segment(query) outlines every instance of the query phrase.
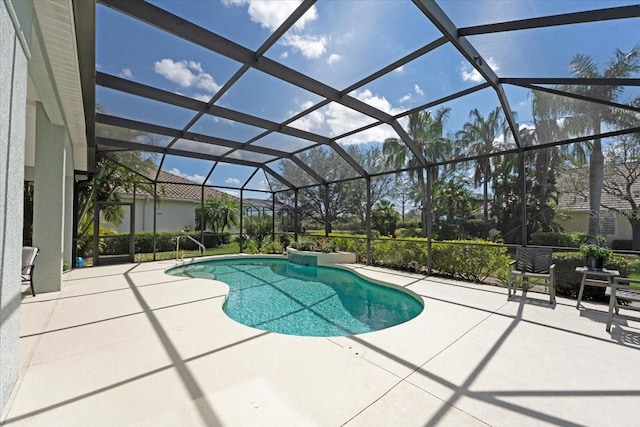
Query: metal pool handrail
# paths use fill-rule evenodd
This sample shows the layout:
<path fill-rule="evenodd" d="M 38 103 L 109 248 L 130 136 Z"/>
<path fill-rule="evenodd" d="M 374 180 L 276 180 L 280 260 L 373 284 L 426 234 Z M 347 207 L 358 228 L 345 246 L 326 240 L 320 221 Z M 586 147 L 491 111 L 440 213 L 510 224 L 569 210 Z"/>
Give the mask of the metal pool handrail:
<path fill-rule="evenodd" d="M 206 249 L 204 245 L 194 238 L 190 236 L 186 235 L 181 235 L 177 237 L 176 242 L 176 261 L 179 261 L 179 243 L 181 238 L 187 238 L 189 239 L 198 245 L 199 249 L 200 255 L 204 255 Z"/>

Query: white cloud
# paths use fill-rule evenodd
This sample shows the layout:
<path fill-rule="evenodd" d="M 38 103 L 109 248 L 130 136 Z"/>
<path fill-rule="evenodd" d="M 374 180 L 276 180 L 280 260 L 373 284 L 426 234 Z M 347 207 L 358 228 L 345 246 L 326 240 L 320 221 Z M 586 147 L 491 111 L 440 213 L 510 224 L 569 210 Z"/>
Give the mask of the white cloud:
<path fill-rule="evenodd" d="M 124 68 L 120 71 L 122 72 L 118 74 L 118 76 L 129 79 L 132 78 L 133 75 L 131 69 L 127 68 Z"/>
<path fill-rule="evenodd" d="M 330 128 L 331 135 L 336 136 L 347 132 L 355 128 L 359 128 L 372 123 L 374 119 L 336 103 L 330 103 L 326 115 L 326 121 Z M 355 144 L 375 141 L 381 142 L 390 137 L 398 137 L 391 127 L 383 125 L 350 136 L 341 140 L 342 143 Z M 404 110 L 394 108 L 386 98 L 375 95 L 369 90 L 365 90 L 361 92 L 355 91 L 349 94 L 366 103 L 391 115 L 396 115 Z"/>
<path fill-rule="evenodd" d="M 402 112 L 403 110 L 394 108 L 391 104 L 385 97 L 381 97 L 373 94 L 370 90 L 366 89 L 361 92 L 355 91 L 350 94 L 360 100 L 391 115 L 396 115 Z"/>
<path fill-rule="evenodd" d="M 303 130 L 320 132 L 327 125 L 328 133 L 332 136 L 337 136 L 372 123 L 374 119 L 337 103 L 330 103 L 329 105 L 313 112 L 291 123 L 291 126 Z M 390 126 L 382 125 L 342 139 L 342 143 L 353 144 L 371 142 L 380 142 L 389 137 L 398 137 Z M 386 98 L 375 95 L 369 90 L 364 90 L 360 93 L 356 90 L 348 94 L 391 115 L 396 115 L 405 110 L 394 108 Z M 303 111 L 315 104 L 309 101 L 301 105 Z M 290 116 L 297 114 L 291 111 Z"/>
<path fill-rule="evenodd" d="M 463 64 L 461 68 L 461 76 L 464 81 L 471 81 L 477 83 L 483 82 L 485 80 L 482 76 L 475 68 L 469 69 L 468 64 Z M 494 70 L 496 73 L 500 68 L 492 56 L 486 60 L 488 66 Z"/>
<path fill-rule="evenodd" d="M 288 51 L 284 51 L 281 55 L 280 53 L 280 57 L 283 59 L 284 59 L 288 58 L 289 54 Z"/>
<path fill-rule="evenodd" d="M 325 122 L 325 117 L 323 113 L 317 110 L 316 110 L 291 123 L 292 126 L 301 130 L 310 131 L 319 130 Z M 309 100 L 301 105 L 301 110 L 303 111 L 309 108 L 315 104 Z M 295 116 L 299 112 L 290 112 L 289 116 L 291 117 Z"/>
<path fill-rule="evenodd" d="M 263 179 L 258 184 L 258 185 L 256 189 L 261 190 L 269 191 L 271 188 L 267 180 Z"/>
<path fill-rule="evenodd" d="M 414 88 L 415 91 L 418 95 L 423 96 L 424 96 L 424 92 L 417 83 L 416 85 L 415 83 Z"/>
<path fill-rule="evenodd" d="M 154 71 L 182 87 L 186 88 L 192 86 L 196 77 L 191 70 L 187 67 L 187 61 L 183 61 L 175 62 L 171 59 L 166 58 L 154 63 Z"/>
<path fill-rule="evenodd" d="M 175 175 L 179 176 L 195 183 L 202 184 L 204 181 L 206 177 L 198 174 L 191 175 L 181 172 L 178 168 L 174 168 L 168 171 L 168 172 Z"/>
<path fill-rule="evenodd" d="M 207 91 L 212 92 L 217 92 L 221 87 L 214 79 L 210 74 L 206 73 L 202 73 L 197 76 L 196 81 L 196 86 Z"/>
<path fill-rule="evenodd" d="M 226 178 L 224 182 L 231 185 L 238 185 L 240 184 L 240 180 L 237 178 Z"/>
<path fill-rule="evenodd" d="M 283 39 L 284 45 L 288 46 L 300 52 L 305 57 L 310 59 L 317 58 L 326 52 L 327 39 L 323 36 L 300 35 L 294 34 L 286 34 Z"/>
<path fill-rule="evenodd" d="M 159 74 L 183 88 L 189 88 L 195 86 L 201 89 L 211 92 L 215 92 L 220 89 L 220 85 L 215 82 L 214 78 L 210 74 L 203 72 L 201 64 L 197 62 L 184 60 L 180 61 L 176 61 L 166 58 L 154 63 L 154 70 Z M 195 70 L 197 74 L 193 72 Z"/>
<path fill-rule="evenodd" d="M 196 62 L 191 60 L 189 60 L 187 66 L 191 69 L 197 71 L 201 73 L 203 72 L 203 69 L 200 62 Z"/>
<path fill-rule="evenodd" d="M 208 102 L 210 101 L 212 97 L 209 95 L 205 94 L 195 93 L 192 97 L 203 102 Z"/>
<path fill-rule="evenodd" d="M 403 73 L 404 71 L 404 65 L 400 66 L 393 70 L 394 72 L 399 73 Z"/>
<path fill-rule="evenodd" d="M 331 54 L 328 58 L 327 60 L 327 64 L 331 65 L 338 62 L 342 59 L 341 55 L 337 54 Z"/>
<path fill-rule="evenodd" d="M 412 98 L 412 97 L 411 93 L 409 93 L 400 98 L 398 102 L 402 103 L 410 101 Z"/>
<path fill-rule="evenodd" d="M 252 21 L 258 23 L 264 28 L 271 30 L 278 28 L 295 9 L 301 4 L 300 0 L 277 1 L 261 0 L 223 0 L 223 4 L 227 6 L 239 6 L 248 5 L 248 13 Z M 317 19 L 317 9 L 313 5 L 296 23 L 294 26 L 297 30 L 302 30 L 307 22 Z"/>

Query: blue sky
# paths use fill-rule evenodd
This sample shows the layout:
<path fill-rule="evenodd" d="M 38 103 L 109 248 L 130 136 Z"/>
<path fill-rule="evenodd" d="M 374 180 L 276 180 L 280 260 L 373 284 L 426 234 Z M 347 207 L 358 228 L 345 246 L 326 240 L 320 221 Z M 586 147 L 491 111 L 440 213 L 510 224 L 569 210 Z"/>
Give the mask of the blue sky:
<path fill-rule="evenodd" d="M 399 0 L 359 1 L 319 1 L 265 54 L 269 58 L 342 91 L 364 77 L 439 37 L 440 33 L 412 2 Z M 98 70 L 207 102 L 240 67 L 238 63 L 102 6 L 98 4 L 96 64 Z M 468 39 L 501 77 L 570 77 L 567 65 L 575 53 L 589 54 L 603 66 L 616 48 L 628 50 L 640 41 L 639 19 L 474 36 Z M 394 115 L 449 94 L 482 83 L 482 78 L 453 47 L 447 44 L 351 93 L 353 97 Z M 295 1 L 239 0 L 155 1 L 150 2 L 252 50 L 257 49 L 300 2 Z M 219 105 L 280 123 L 321 100 L 319 96 L 251 69 L 218 101 Z M 457 26 L 468 26 L 561 13 L 635 4 L 631 1 L 609 0 L 568 1 L 528 0 L 504 1 L 444 0 L 438 3 Z M 193 118 L 194 112 L 98 87 L 97 99 L 110 114 L 181 129 Z M 295 122 L 291 126 L 333 138 L 372 122 L 371 118 L 335 103 L 330 104 Z M 205 115 L 193 127 L 191 131 L 244 142 L 261 133 L 262 129 Z M 499 104 L 493 90 L 486 91 L 446 104 L 453 109 L 447 130 L 454 131 L 462 126 L 472 108 L 477 108 L 485 115 Z M 211 167 L 212 162 L 170 156 L 164 161 L 163 169 L 201 183 Z M 208 183 L 233 187 L 245 182 L 253 172 L 250 167 L 225 166 L 215 170 Z M 359 144 L 362 149 L 396 135 L 389 126 L 379 126 L 337 141 L 342 145 Z M 507 86 L 510 105 L 524 124 L 530 121 L 530 93 L 526 90 Z M 292 138 L 272 137 L 255 144 L 285 150 L 303 147 L 308 143 Z M 257 174 L 247 188 L 265 188 L 264 174 Z M 220 148 L 209 148 L 211 154 L 220 154 Z"/>

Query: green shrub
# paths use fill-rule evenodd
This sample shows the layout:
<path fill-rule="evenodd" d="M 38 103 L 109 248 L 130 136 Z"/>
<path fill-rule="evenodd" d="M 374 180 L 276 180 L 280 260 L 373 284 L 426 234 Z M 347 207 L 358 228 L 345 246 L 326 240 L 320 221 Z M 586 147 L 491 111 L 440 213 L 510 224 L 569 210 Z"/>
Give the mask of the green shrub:
<path fill-rule="evenodd" d="M 416 221 L 412 221 L 398 222 L 397 227 L 398 228 L 415 228 L 422 229 L 422 222 L 418 220 L 414 220 Z"/>
<path fill-rule="evenodd" d="M 484 233 L 485 225 L 483 219 L 472 218 L 465 222 L 463 228 L 466 234 L 473 237 L 481 237 Z"/>
<path fill-rule="evenodd" d="M 395 234 L 396 238 L 402 238 L 421 237 L 422 235 L 422 229 L 417 227 L 414 227 L 410 228 L 400 228 L 396 229 Z"/>
<path fill-rule="evenodd" d="M 257 244 L 254 240 L 250 239 L 246 239 L 244 240 L 243 249 L 242 253 L 253 254 L 258 254 L 260 253 L 260 249 L 259 249 Z"/>
<path fill-rule="evenodd" d="M 529 243 L 532 245 L 560 247 L 577 247 L 586 240 L 580 235 L 576 233 L 554 232 L 536 232 L 531 235 Z"/>
<path fill-rule="evenodd" d="M 274 242 L 270 240 L 265 243 L 264 243 L 262 248 L 261 253 L 270 254 L 281 254 L 285 251 L 284 250 L 283 246 L 277 238 Z"/>
<path fill-rule="evenodd" d="M 581 267 L 585 265 L 585 260 L 583 256 L 580 252 L 561 252 L 553 254 L 553 259 L 555 266 L 556 294 L 562 296 L 577 298 L 580 286 L 582 275 L 575 272 L 576 267 Z M 582 300 L 593 300 L 608 301 L 608 297 L 605 296 L 605 288 L 601 287 L 585 286 Z M 614 256 L 611 260 L 605 263 L 605 268 L 619 270 L 622 277 L 627 277 L 627 262 L 624 257 Z"/>
<path fill-rule="evenodd" d="M 292 240 L 289 235 L 285 234 L 281 234 L 280 238 L 280 242 L 283 247 L 285 248 L 291 245 Z"/>
<path fill-rule="evenodd" d="M 100 251 L 100 255 L 114 255 L 129 254 L 129 234 L 118 234 L 105 237 L 101 238 Z"/>
<path fill-rule="evenodd" d="M 106 255 L 112 255 L 127 254 L 129 251 L 129 233 L 122 233 L 116 235 L 101 239 L 101 248 L 100 253 Z M 187 235 L 199 241 L 201 240 L 200 232 L 179 233 L 171 232 L 158 232 L 156 235 L 156 252 L 166 252 L 175 251 L 176 247 L 176 240 L 178 235 Z M 135 253 L 152 253 L 154 248 L 153 232 L 137 232 L 134 236 L 134 241 Z M 205 232 L 203 238 L 202 242 L 206 248 L 215 248 L 230 242 L 230 233 L 215 234 Z M 180 250 L 198 250 L 199 246 L 194 242 L 185 238 L 180 240 Z"/>
<path fill-rule="evenodd" d="M 298 242 L 297 249 L 303 251 L 317 251 L 317 245 L 315 241 L 307 241 L 309 240 L 305 241 Z"/>
<path fill-rule="evenodd" d="M 331 253 L 336 251 L 336 245 L 333 243 L 329 241 L 322 244 L 320 248 L 320 251 L 324 253 Z"/>
<path fill-rule="evenodd" d="M 358 259 L 362 261 L 367 259 L 366 240 L 366 236 L 362 235 L 353 235 L 335 234 L 334 233 L 330 234 L 330 241 L 334 243 L 336 247 L 336 250 L 356 253 Z"/>
<path fill-rule="evenodd" d="M 374 264 L 392 268 L 403 269 L 410 269 L 415 271 L 419 271 L 427 267 L 427 240 L 423 238 L 409 238 L 405 240 L 398 240 L 386 238 L 377 240 L 372 243 L 372 261 Z M 362 255 L 366 257 L 366 240 L 364 246 L 365 253 Z"/>
<path fill-rule="evenodd" d="M 432 244 L 432 268 L 439 273 L 462 279 L 472 280 L 476 282 L 484 281 L 489 276 L 505 277 L 508 266 L 509 260 L 506 247 L 491 242 L 476 240 L 458 240 Z"/>

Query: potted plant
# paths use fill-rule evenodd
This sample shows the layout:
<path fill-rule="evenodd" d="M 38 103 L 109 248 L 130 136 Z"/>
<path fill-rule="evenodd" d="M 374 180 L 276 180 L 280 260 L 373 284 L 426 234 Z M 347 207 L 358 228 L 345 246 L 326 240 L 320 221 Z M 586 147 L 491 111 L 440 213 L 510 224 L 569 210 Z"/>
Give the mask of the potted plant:
<path fill-rule="evenodd" d="M 602 270 L 605 262 L 611 260 L 613 256 L 613 251 L 605 245 L 607 244 L 598 240 L 590 239 L 580 246 L 580 251 L 585 258 L 587 268 Z"/>

